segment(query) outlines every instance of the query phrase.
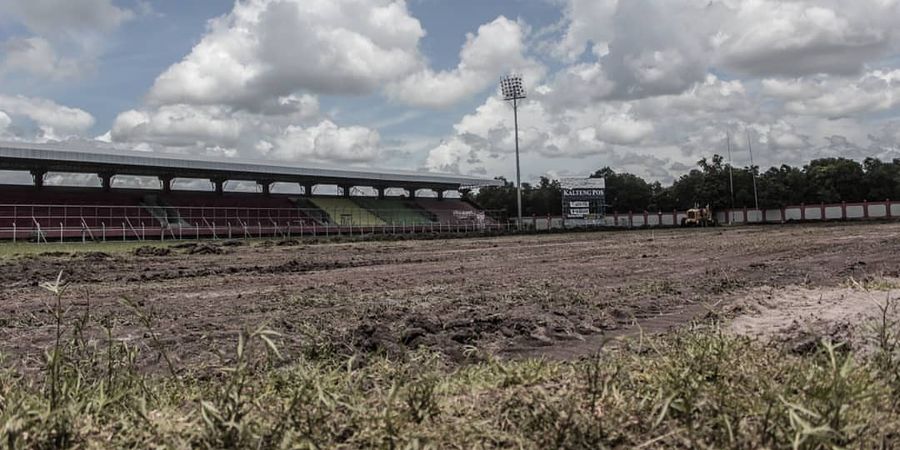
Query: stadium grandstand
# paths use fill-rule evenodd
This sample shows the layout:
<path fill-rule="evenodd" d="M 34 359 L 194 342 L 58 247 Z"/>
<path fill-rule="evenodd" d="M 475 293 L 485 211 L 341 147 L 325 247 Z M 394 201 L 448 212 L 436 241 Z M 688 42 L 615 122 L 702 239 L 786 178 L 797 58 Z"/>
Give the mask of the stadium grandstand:
<path fill-rule="evenodd" d="M 0 184 L 0 239 L 32 241 L 137 239 L 225 238 L 332 234 L 395 233 L 483 230 L 501 226 L 500 215 L 484 211 L 468 199 L 466 192 L 471 189 L 498 185 L 497 181 L 483 178 L 425 172 L 367 170 L 204 158 L 190 158 L 180 155 L 114 150 L 55 144 L 0 143 L 0 170 L 24 172 L 31 175 L 31 185 Z M 93 174 L 99 178 L 99 187 L 48 186 L 44 180 L 51 174 Z M 151 177 L 160 180 L 158 189 L 121 188 L 113 186 L 115 177 Z M 178 190 L 173 187 L 175 180 L 206 180 L 209 191 Z M 224 188 L 229 180 L 255 183 L 257 192 L 230 192 Z M 275 183 L 299 186 L 294 194 L 272 192 Z M 333 192 L 333 195 L 321 195 L 316 191 Z"/>

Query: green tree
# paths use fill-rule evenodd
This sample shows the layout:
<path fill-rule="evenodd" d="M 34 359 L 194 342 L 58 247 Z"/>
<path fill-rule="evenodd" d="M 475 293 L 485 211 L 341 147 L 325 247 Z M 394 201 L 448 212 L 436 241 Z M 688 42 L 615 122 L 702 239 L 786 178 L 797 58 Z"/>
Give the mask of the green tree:
<path fill-rule="evenodd" d="M 806 202 L 813 203 L 819 202 L 834 203 L 845 201 L 862 201 L 867 193 L 867 186 L 865 182 L 865 173 L 862 166 L 858 162 L 844 158 L 825 158 L 811 161 L 804 169 L 807 179 L 809 189 Z"/>
<path fill-rule="evenodd" d="M 802 169 L 785 165 L 778 168 L 771 168 L 760 176 L 758 182 L 761 207 L 775 208 L 806 203 L 808 198 L 808 184 L 806 175 Z"/>
<path fill-rule="evenodd" d="M 487 187 L 479 189 L 474 199 L 481 207 L 487 210 L 504 210 L 509 214 L 515 214 L 517 210 L 516 189 L 514 183 L 508 181 L 503 177 L 498 177 L 497 180 L 503 183 L 501 186 L 493 187 Z"/>
<path fill-rule="evenodd" d="M 875 158 L 866 158 L 863 163 L 866 181 L 866 199 L 873 201 L 881 201 L 887 199 L 896 200 L 900 200 L 900 159 L 895 159 L 891 162 L 887 163 Z"/>
<path fill-rule="evenodd" d="M 541 177 L 538 185 L 530 189 L 527 199 L 527 211 L 528 215 L 546 216 L 547 215 L 561 215 L 561 208 L 562 194 L 560 184 L 558 180 L 551 180 L 546 177 Z"/>
<path fill-rule="evenodd" d="M 648 209 L 652 203 L 653 195 L 653 190 L 650 184 L 640 177 L 636 175 L 628 173 L 624 173 L 618 174 L 608 166 L 593 173 L 590 178 L 605 178 L 606 188 L 606 202 L 610 211 L 626 212 L 629 211 L 643 211 Z"/>

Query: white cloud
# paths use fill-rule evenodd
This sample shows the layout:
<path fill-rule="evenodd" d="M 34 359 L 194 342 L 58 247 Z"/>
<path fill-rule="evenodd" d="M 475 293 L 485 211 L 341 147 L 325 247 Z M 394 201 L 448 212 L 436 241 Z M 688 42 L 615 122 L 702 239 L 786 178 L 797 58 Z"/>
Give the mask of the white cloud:
<path fill-rule="evenodd" d="M 533 81 L 540 79 L 546 71 L 541 64 L 527 56 L 527 26 L 501 16 L 468 35 L 459 55 L 459 64 L 454 70 L 434 71 L 420 52 L 419 43 L 425 32 L 416 18 L 411 16 L 403 0 L 249 0 L 237 3 L 231 12 L 210 22 L 208 32 L 186 57 L 158 77 L 148 95 L 149 103 L 156 105 L 179 103 L 228 105 L 253 111 L 266 99 L 301 92 L 325 95 L 367 95 L 382 92 L 393 100 L 413 106 L 446 107 L 479 93 L 496 83 L 500 75 L 516 70 L 523 72 Z"/>
<path fill-rule="evenodd" d="M 814 97 L 821 92 L 821 87 L 816 83 L 808 82 L 812 80 L 796 79 L 762 79 L 762 94 L 775 98 L 785 100 L 799 100 Z"/>
<path fill-rule="evenodd" d="M 0 0 L 0 12 L 18 20 L 35 33 L 45 35 L 89 33 L 109 31 L 116 28 L 125 22 L 133 18 L 134 14 L 131 10 L 114 5 L 112 0 Z"/>
<path fill-rule="evenodd" d="M 0 23 L 11 21 L 22 25 L 27 32 L 12 36 L 0 43 L 0 75 L 5 75 L 9 79 L 18 75 L 28 81 L 36 77 L 44 81 L 60 81 L 83 77 L 94 69 L 106 46 L 105 38 L 108 34 L 136 16 L 132 10 L 117 6 L 110 0 L 0 0 Z"/>
<path fill-rule="evenodd" d="M 380 154 L 379 144 L 380 138 L 378 132 L 362 127 L 339 127 L 331 121 L 325 120 L 317 125 L 305 128 L 294 125 L 289 126 L 270 143 L 262 140 L 260 149 L 264 149 L 263 154 L 283 160 L 304 161 L 359 162 L 369 162 L 375 160 Z"/>
<path fill-rule="evenodd" d="M 588 46 L 593 46 L 596 53 L 601 56 L 608 51 L 609 42 L 613 37 L 613 22 L 615 11 L 619 4 L 619 0 L 570 0 L 566 5 L 564 12 L 568 25 L 561 39 L 553 48 L 553 54 L 569 62 L 574 61 L 582 55 Z"/>
<path fill-rule="evenodd" d="M 805 90 L 809 94 L 791 99 L 785 106 L 786 111 L 793 114 L 821 116 L 831 118 L 839 118 L 874 112 L 889 110 L 900 104 L 900 69 L 891 71 L 876 70 L 865 74 L 854 80 L 830 77 L 821 77 L 816 80 L 794 82 L 793 86 L 799 90 Z"/>
<path fill-rule="evenodd" d="M 821 73 L 848 74 L 860 71 L 865 63 L 886 54 L 895 44 L 896 34 L 893 30 L 896 18 L 900 16 L 900 4 L 893 0 L 858 0 L 850 2 L 838 0 L 795 1 L 760 0 L 736 2 L 721 30 L 724 36 L 719 43 L 719 53 L 722 64 L 745 73 L 756 75 L 801 75 Z"/>
<path fill-rule="evenodd" d="M 363 2 L 351 0 L 249 0 L 236 3 L 232 12 L 211 22 L 209 31 L 189 55 L 159 76 L 148 96 L 151 103 L 226 104 L 249 108 L 255 107 L 260 100 L 301 92 L 339 94 L 365 94 L 373 92 L 384 83 L 405 77 L 421 66 L 417 45 L 424 32 L 416 18 L 410 16 L 403 0 L 374 0 Z"/>
<path fill-rule="evenodd" d="M 219 107 L 197 107 L 185 105 L 167 105 L 149 112 L 133 110 L 122 113 L 115 119 L 111 132 L 111 137 L 114 142 L 144 142 L 176 147 L 203 146 L 208 142 L 217 146 L 234 147 L 242 131 L 242 124 L 237 120 L 229 116 L 228 112 Z"/>
<path fill-rule="evenodd" d="M 143 145 L 152 150 L 197 153 L 254 159 L 273 159 L 298 162 L 370 162 L 380 157 L 380 137 L 376 131 L 361 127 L 340 127 L 331 121 L 318 116 L 314 98 L 306 96 L 301 98 L 291 97 L 283 100 L 283 105 L 294 104 L 293 113 L 276 114 L 236 111 L 224 105 L 197 105 L 177 104 L 124 112 L 118 115 L 107 137 L 113 144 Z"/>
<path fill-rule="evenodd" d="M 83 69 L 76 60 L 59 56 L 49 41 L 40 37 L 32 37 L 28 38 L 11 38 L 4 42 L 0 43 L 0 72 L 20 72 L 56 80 L 71 78 L 80 75 Z"/>
<path fill-rule="evenodd" d="M 445 107 L 483 91 L 497 82 L 501 75 L 514 71 L 522 73 L 531 81 L 537 81 L 543 76 L 544 68 L 537 62 L 524 56 L 527 50 L 525 43 L 526 31 L 522 24 L 501 16 L 489 23 L 479 27 L 477 34 L 469 34 L 460 54 L 460 61 L 458 67 L 450 71 L 435 72 L 427 67 L 397 83 L 388 86 L 387 93 L 391 98 L 411 105 L 431 107 Z"/>
<path fill-rule="evenodd" d="M 612 81 L 614 88 L 609 93 L 610 98 L 638 98 L 679 93 L 705 77 L 707 68 L 711 59 L 710 44 L 705 38 L 711 24 L 696 19 L 708 14 L 708 4 L 694 0 L 666 1 L 642 0 L 633 0 L 625 2 L 618 2 L 612 23 L 612 32 L 608 46 L 608 53 L 604 54 L 595 47 L 594 54 L 606 78 Z"/>
<path fill-rule="evenodd" d="M 624 2 L 613 0 L 567 0 L 565 10 L 566 29 L 551 47 L 551 53 L 572 65 L 557 73 L 558 85 L 575 94 L 562 94 L 572 99 L 581 98 L 588 102 L 600 99 L 625 99 L 677 94 L 703 79 L 712 69 L 756 76 L 802 76 L 822 73 L 846 75 L 861 71 L 866 63 L 888 55 L 898 48 L 898 35 L 894 30 L 895 19 L 900 16 L 900 2 L 893 0 L 864 0 L 849 2 L 834 0 L 744 0 L 635 0 Z"/>
<path fill-rule="evenodd" d="M 67 107 L 46 99 L 17 96 L 0 95 L 0 109 L 10 116 L 14 117 L 18 116 L 26 118 L 34 122 L 38 127 L 40 131 L 39 135 L 34 136 L 35 139 L 42 140 L 62 139 L 75 136 L 81 136 L 94 124 L 95 120 L 93 116 L 87 112 L 77 108 Z"/>

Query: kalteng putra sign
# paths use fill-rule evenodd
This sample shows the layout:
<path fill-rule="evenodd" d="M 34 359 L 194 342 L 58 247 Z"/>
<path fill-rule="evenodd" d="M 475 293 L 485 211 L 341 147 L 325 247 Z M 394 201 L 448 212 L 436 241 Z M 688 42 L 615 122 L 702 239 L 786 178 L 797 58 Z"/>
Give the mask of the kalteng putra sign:
<path fill-rule="evenodd" d="M 566 218 L 573 219 L 599 219 L 602 215 L 605 190 L 605 179 L 601 178 L 563 178 L 559 180 L 562 191 L 563 203 L 563 213 Z"/>

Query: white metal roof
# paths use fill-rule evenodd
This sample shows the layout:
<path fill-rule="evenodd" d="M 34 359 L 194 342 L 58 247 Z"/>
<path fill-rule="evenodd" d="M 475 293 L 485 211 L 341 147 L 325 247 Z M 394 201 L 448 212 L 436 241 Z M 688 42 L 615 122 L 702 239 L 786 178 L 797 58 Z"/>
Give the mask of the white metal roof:
<path fill-rule="evenodd" d="M 371 168 L 336 168 L 312 164 L 300 165 L 268 161 L 255 161 L 224 158 L 215 158 L 163 153 L 131 151 L 89 146 L 85 144 L 42 144 L 11 142 L 0 142 L 0 168 L 20 163 L 43 164 L 56 166 L 71 164 L 74 171 L 83 172 L 86 167 L 115 168 L 122 174 L 142 174 L 146 172 L 159 172 L 158 175 L 164 175 L 170 171 L 175 174 L 188 172 L 197 173 L 224 174 L 237 179 L 259 179 L 270 177 L 277 180 L 298 178 L 313 180 L 317 179 L 358 181 L 367 181 L 377 183 L 389 183 L 453 185 L 460 187 L 474 187 L 497 186 L 499 182 L 492 179 L 439 173 L 390 170 Z"/>

